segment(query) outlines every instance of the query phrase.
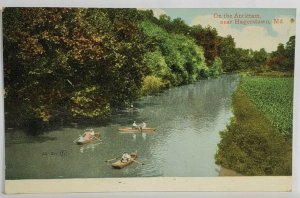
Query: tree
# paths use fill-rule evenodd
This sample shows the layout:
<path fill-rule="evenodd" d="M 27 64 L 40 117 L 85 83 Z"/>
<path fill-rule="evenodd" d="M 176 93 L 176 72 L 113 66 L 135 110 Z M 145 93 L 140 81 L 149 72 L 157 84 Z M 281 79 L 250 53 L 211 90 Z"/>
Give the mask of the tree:
<path fill-rule="evenodd" d="M 270 70 L 281 71 L 290 71 L 290 72 L 294 70 L 294 66 L 295 50 L 295 36 L 291 36 L 285 46 L 284 45 L 280 43 L 277 48 L 277 50 L 271 53 L 270 57 L 267 61 L 267 65 Z"/>
<path fill-rule="evenodd" d="M 265 66 L 267 58 L 268 58 L 268 54 L 265 50 L 264 48 L 263 48 L 258 51 L 254 51 L 253 54 L 252 60 L 251 69 L 257 72 L 263 72 L 265 70 Z"/>
<path fill-rule="evenodd" d="M 144 39 L 138 26 L 139 15 L 137 10 L 133 9 L 126 10 L 122 9 L 81 9 L 59 8 L 5 8 L 3 16 L 4 38 L 4 67 L 6 91 L 5 105 L 7 110 L 15 115 L 21 115 L 25 117 L 32 117 L 46 122 L 65 113 L 77 117 L 100 117 L 110 112 L 111 108 L 120 106 L 136 98 L 141 88 L 145 69 L 142 62 L 145 51 Z M 135 19 L 130 21 L 127 19 Z"/>
<path fill-rule="evenodd" d="M 237 70 L 238 67 L 239 69 L 239 64 L 237 60 L 238 56 L 235 43 L 233 37 L 229 35 L 230 36 L 224 37 L 226 38 L 221 38 L 221 40 L 219 48 L 220 53 L 220 57 L 223 63 L 223 70 L 226 72 L 231 72 Z"/>
<path fill-rule="evenodd" d="M 155 65 L 164 67 L 157 70 L 161 72 L 164 71 L 164 76 L 160 76 L 168 81 L 169 81 L 172 86 L 176 86 L 182 84 L 186 84 L 194 81 L 198 79 L 200 74 L 207 70 L 203 49 L 201 47 L 197 46 L 193 39 L 190 38 L 181 34 L 169 33 L 165 30 L 157 25 L 153 23 L 148 21 L 144 21 L 141 25 L 145 34 L 150 38 L 152 43 L 156 46 L 155 51 L 156 57 L 161 60 L 164 59 L 161 63 L 165 62 L 166 64 Z M 144 60 L 147 62 L 153 62 L 148 55 L 148 60 Z"/>
<path fill-rule="evenodd" d="M 203 47 L 204 49 L 205 54 L 206 62 L 208 66 L 212 66 L 213 63 L 216 57 L 220 55 L 219 49 L 221 42 L 216 29 L 209 26 L 205 28 L 204 29 L 201 25 L 198 25 L 191 27 L 190 34 L 196 41 L 196 42 L 198 45 Z"/>
<path fill-rule="evenodd" d="M 288 61 L 286 69 L 292 71 L 294 70 L 295 60 L 295 36 L 291 36 L 289 39 L 289 40 L 286 44 L 285 52 L 286 56 L 288 59 Z"/>

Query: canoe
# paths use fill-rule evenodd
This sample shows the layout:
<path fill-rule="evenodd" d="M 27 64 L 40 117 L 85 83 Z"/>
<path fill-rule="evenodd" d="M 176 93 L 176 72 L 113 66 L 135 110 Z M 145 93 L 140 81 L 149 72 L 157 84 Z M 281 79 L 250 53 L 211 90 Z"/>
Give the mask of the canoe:
<path fill-rule="evenodd" d="M 76 142 L 77 145 L 81 145 L 89 143 L 93 141 L 101 139 L 100 138 L 100 133 L 98 132 L 96 133 L 95 133 L 94 137 L 90 138 L 92 139 L 82 141 L 82 142 L 78 140 Z"/>
<path fill-rule="evenodd" d="M 156 130 L 156 128 L 150 128 L 136 129 L 131 128 L 127 127 L 129 128 L 119 128 L 118 131 L 121 132 L 130 132 L 134 133 L 139 132 L 152 132 Z"/>
<path fill-rule="evenodd" d="M 135 152 L 134 152 L 130 154 L 131 158 L 130 160 L 126 162 L 122 162 L 121 160 L 115 161 L 117 162 L 112 163 L 112 167 L 116 169 L 121 169 L 129 165 L 134 162 L 134 161 L 137 157 L 137 153 Z"/>

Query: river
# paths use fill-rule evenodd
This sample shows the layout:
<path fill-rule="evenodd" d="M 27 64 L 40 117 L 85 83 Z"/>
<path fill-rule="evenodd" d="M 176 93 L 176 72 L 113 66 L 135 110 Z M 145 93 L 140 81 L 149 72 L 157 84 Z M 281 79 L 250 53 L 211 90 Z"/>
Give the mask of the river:
<path fill-rule="evenodd" d="M 199 81 L 193 84 L 172 88 L 157 95 L 144 97 L 134 103 L 135 111 L 120 111 L 113 114 L 109 122 L 88 127 L 100 132 L 102 141 L 97 141 L 83 146 L 75 145 L 73 142 L 84 129 L 81 125 L 51 131 L 38 137 L 28 137 L 22 131 L 14 130 L 6 130 L 5 137 L 5 171 L 6 179 L 44 179 L 67 178 L 97 178 L 130 177 L 198 177 L 218 176 L 218 168 L 215 164 L 214 156 L 217 150 L 217 145 L 220 140 L 219 132 L 225 129 L 232 116 L 231 107 L 231 96 L 238 84 L 238 75 L 224 75 L 219 78 Z M 120 156 L 125 151 L 129 152 L 138 150 L 138 161 L 145 165 L 134 163 L 120 170 L 112 169 L 111 165 L 103 161 Z M 118 132 L 118 128 L 131 126 L 134 120 L 138 123 L 145 121 L 148 127 L 157 128 L 156 132 L 131 134 Z"/>

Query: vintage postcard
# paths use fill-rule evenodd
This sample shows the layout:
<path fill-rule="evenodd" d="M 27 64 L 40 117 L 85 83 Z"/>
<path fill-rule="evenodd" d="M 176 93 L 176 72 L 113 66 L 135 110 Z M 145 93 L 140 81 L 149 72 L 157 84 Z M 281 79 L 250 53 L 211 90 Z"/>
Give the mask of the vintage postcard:
<path fill-rule="evenodd" d="M 3 54 L 5 141 L 5 194 L 24 193 L 105 192 L 137 191 L 292 191 L 293 97 L 294 83 L 296 27 L 296 8 L 84 8 L 6 7 L 2 9 Z"/>

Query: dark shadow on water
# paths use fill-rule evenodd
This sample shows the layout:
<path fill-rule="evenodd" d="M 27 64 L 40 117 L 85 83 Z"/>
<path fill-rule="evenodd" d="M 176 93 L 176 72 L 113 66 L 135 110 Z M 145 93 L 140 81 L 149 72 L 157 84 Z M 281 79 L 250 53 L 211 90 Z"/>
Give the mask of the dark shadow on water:
<path fill-rule="evenodd" d="M 38 136 L 33 136 L 35 137 L 29 136 L 23 136 L 17 135 L 14 132 L 15 138 L 7 138 L 5 142 L 6 145 L 15 144 L 25 144 L 38 143 L 42 143 L 48 141 L 54 141 L 58 139 L 55 137 Z"/>

